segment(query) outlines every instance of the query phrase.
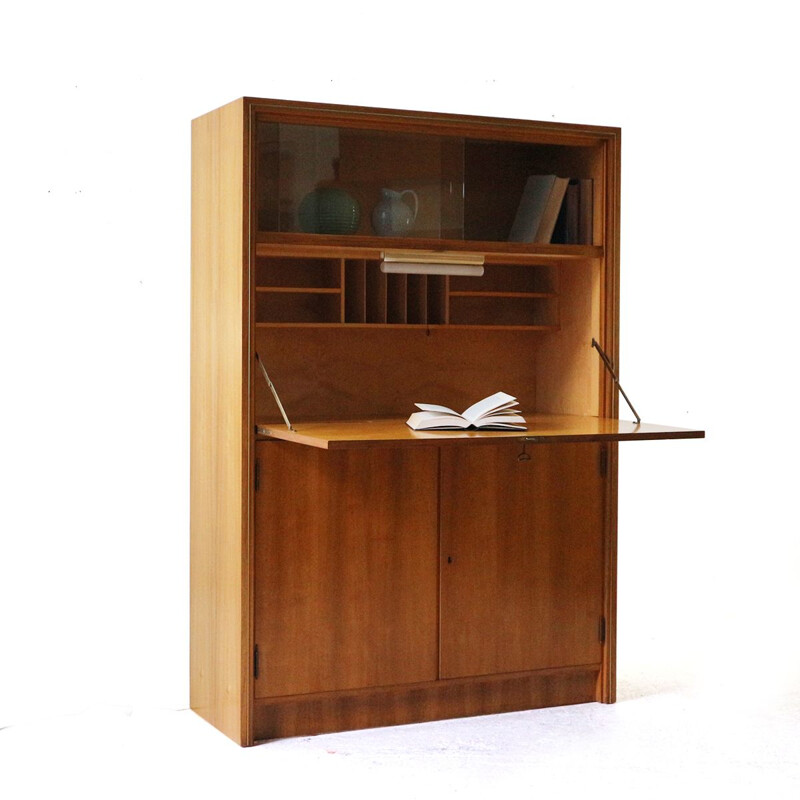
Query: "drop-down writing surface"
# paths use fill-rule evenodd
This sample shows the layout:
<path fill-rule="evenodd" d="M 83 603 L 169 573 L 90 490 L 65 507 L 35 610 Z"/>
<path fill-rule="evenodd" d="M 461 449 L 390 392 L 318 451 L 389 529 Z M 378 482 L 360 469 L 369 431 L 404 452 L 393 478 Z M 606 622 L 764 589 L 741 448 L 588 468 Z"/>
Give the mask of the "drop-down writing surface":
<path fill-rule="evenodd" d="M 258 435 L 324 449 L 423 445 L 458 446 L 495 443 L 499 440 L 517 440 L 522 443 L 600 441 L 626 441 L 668 439 L 704 438 L 704 431 L 599 417 L 569 415 L 525 414 L 527 431 L 414 431 L 406 425 L 404 418 L 386 418 L 340 421 L 319 421 L 295 422 L 291 431 L 281 423 L 256 423 L 256 431 Z"/>

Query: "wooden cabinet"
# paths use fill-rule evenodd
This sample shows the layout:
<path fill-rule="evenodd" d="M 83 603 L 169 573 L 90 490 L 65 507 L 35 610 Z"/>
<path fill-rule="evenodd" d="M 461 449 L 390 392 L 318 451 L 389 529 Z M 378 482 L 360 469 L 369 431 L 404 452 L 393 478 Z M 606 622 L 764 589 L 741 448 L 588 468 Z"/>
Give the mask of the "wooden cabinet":
<path fill-rule="evenodd" d="M 192 142 L 191 706 L 241 745 L 276 737 L 614 698 L 617 443 L 626 440 L 699 437 L 703 432 L 619 421 L 616 386 L 592 347 L 593 339 L 618 363 L 619 130 L 610 128 L 310 104 L 245 98 L 194 120 Z M 527 431 L 414 432 L 404 422 L 419 401 L 460 408 L 501 389 L 519 398 Z M 264 364 L 290 421 L 288 426 L 260 367 Z"/>

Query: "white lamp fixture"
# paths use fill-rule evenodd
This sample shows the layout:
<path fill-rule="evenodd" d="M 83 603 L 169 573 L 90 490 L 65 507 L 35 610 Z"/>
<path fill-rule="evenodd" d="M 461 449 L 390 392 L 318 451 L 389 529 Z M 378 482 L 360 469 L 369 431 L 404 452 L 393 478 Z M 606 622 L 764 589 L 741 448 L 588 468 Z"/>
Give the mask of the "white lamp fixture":
<path fill-rule="evenodd" d="M 484 256 L 479 254 L 451 252 L 421 251 L 384 251 L 380 267 L 382 272 L 392 274 L 412 274 L 435 275 L 466 276 L 481 277 L 484 273 Z"/>

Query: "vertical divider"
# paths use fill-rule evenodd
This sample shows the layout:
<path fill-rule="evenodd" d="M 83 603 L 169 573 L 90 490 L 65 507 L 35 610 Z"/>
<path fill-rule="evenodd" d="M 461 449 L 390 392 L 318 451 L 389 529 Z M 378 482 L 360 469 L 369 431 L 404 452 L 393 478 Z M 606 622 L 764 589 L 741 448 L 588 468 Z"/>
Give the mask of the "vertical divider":
<path fill-rule="evenodd" d="M 366 322 L 384 324 L 387 319 L 387 286 L 386 275 L 378 267 L 377 262 L 365 262 L 366 280 Z"/>
<path fill-rule="evenodd" d="M 407 320 L 409 324 L 424 324 L 428 322 L 428 315 L 427 288 L 428 276 L 424 275 L 408 275 L 407 294 Z"/>
<path fill-rule="evenodd" d="M 560 329 L 561 321 L 560 286 L 560 281 L 562 264 L 559 262 L 550 267 L 551 273 L 550 288 L 554 295 L 552 299 L 552 303 L 555 310 L 551 324 L 558 326 Z"/>
<path fill-rule="evenodd" d="M 346 271 L 345 259 L 341 258 L 339 261 L 339 278 L 340 300 L 340 315 L 339 322 L 342 323 L 346 322 Z"/>
<path fill-rule="evenodd" d="M 345 322 L 352 323 L 366 323 L 366 264 L 364 260 L 343 260 L 345 273 L 345 289 L 344 293 L 345 303 Z"/>
<path fill-rule="evenodd" d="M 405 324 L 407 321 L 407 280 L 408 276 L 404 274 L 392 274 L 387 276 L 387 322 L 397 324 Z"/>
<path fill-rule="evenodd" d="M 427 285 L 427 317 L 426 322 L 433 325 L 446 324 L 448 319 L 447 306 L 447 278 L 443 276 L 430 276 Z"/>

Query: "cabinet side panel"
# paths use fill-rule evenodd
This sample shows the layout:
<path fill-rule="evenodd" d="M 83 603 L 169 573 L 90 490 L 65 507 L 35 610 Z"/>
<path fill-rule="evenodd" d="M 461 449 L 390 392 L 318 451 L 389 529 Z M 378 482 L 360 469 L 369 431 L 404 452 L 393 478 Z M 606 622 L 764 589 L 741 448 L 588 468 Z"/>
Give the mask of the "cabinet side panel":
<path fill-rule="evenodd" d="M 609 140 L 606 150 L 608 180 L 606 190 L 606 250 L 604 294 L 603 306 L 605 313 L 603 340 L 606 351 L 620 370 L 620 206 L 621 184 L 621 135 L 618 130 L 615 136 Z M 618 445 L 611 443 L 608 449 L 607 499 L 606 514 L 605 549 L 606 572 L 605 577 L 605 612 L 607 623 L 607 636 L 604 649 L 603 666 L 598 694 L 598 700 L 610 703 L 616 700 L 616 632 L 617 598 L 618 450 Z M 615 417 L 619 415 L 619 393 L 607 374 L 605 378 L 602 412 L 605 416 Z"/>
<path fill-rule="evenodd" d="M 541 413 L 570 414 L 593 416 L 602 415 L 598 388 L 603 380 L 602 365 L 597 353 L 591 346 L 592 338 L 600 338 L 602 321 L 601 297 L 602 266 L 599 260 L 564 265 L 559 274 L 560 331 L 540 337 L 536 353 L 537 385 L 536 410 Z"/>
<path fill-rule="evenodd" d="M 238 101 L 194 121 L 192 130 L 191 481 L 191 708 L 239 744 L 248 741 L 245 668 L 245 616 L 247 519 L 245 498 L 243 420 L 247 407 L 244 370 L 247 335 L 243 310 L 246 295 L 243 204 L 244 138 L 242 103 Z"/>

